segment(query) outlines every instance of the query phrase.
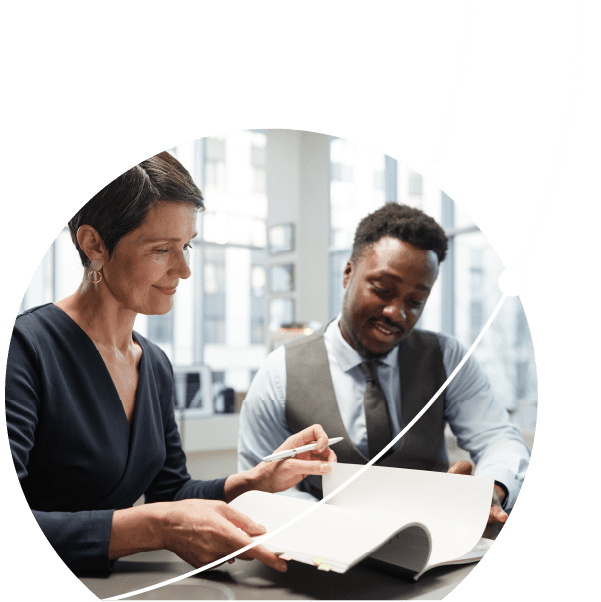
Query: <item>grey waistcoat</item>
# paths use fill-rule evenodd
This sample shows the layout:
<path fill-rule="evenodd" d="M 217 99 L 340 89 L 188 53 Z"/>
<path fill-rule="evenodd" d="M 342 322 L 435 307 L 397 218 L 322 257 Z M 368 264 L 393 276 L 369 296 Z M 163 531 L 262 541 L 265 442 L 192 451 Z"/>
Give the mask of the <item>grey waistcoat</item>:
<path fill-rule="evenodd" d="M 343 424 L 334 391 L 323 335 L 325 328 L 311 335 L 292 342 L 286 345 L 286 390 L 285 413 L 288 429 L 295 433 L 315 423 L 321 424 L 329 437 L 343 436 L 344 440 L 336 445 L 334 449 L 339 462 L 365 464 L 369 461 L 354 445 Z M 400 372 L 402 426 L 407 425 L 432 397 L 447 378 L 442 357 L 442 351 L 436 335 L 427 331 L 414 330 L 400 343 L 398 356 Z M 378 465 L 447 472 L 448 468 L 448 457 L 444 440 L 444 392 L 439 397 L 402 439 L 400 448 L 379 460 Z M 321 477 L 309 476 L 298 487 L 322 499 Z"/>

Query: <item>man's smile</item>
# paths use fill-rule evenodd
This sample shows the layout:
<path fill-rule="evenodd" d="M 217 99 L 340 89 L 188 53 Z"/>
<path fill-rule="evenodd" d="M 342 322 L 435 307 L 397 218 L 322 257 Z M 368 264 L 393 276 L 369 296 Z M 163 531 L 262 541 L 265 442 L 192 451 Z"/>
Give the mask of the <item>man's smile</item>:
<path fill-rule="evenodd" d="M 369 324 L 375 329 L 387 336 L 400 336 L 404 333 L 404 329 L 397 325 L 391 323 L 385 320 L 381 320 L 374 318 L 369 319 Z"/>

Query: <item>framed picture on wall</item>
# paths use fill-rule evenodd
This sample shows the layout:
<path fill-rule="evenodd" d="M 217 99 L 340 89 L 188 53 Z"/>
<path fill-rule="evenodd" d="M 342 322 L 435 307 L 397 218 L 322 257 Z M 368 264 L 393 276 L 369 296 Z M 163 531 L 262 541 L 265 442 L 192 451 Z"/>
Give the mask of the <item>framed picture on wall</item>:
<path fill-rule="evenodd" d="M 269 282 L 270 292 L 275 293 L 279 293 L 292 292 L 294 289 L 294 264 L 280 264 L 278 265 L 273 265 L 269 266 Z"/>
<path fill-rule="evenodd" d="M 286 223 L 272 226 L 268 228 L 268 248 L 269 254 L 273 255 L 281 253 L 290 252 L 295 249 L 294 224 L 292 223 Z"/>

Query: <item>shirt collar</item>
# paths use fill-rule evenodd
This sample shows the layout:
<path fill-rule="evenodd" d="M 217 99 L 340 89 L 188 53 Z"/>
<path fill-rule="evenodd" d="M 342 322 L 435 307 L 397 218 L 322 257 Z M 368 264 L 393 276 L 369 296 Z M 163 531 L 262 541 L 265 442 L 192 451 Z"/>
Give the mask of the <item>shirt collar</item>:
<path fill-rule="evenodd" d="M 328 325 L 324 333 L 324 338 L 328 346 L 336 357 L 340 368 L 345 372 L 349 371 L 360 364 L 365 361 L 363 357 L 349 345 L 342 335 L 339 325 L 342 314 L 338 314 L 337 318 Z M 379 360 L 385 365 L 393 367 L 398 364 L 398 344 L 385 356 Z"/>

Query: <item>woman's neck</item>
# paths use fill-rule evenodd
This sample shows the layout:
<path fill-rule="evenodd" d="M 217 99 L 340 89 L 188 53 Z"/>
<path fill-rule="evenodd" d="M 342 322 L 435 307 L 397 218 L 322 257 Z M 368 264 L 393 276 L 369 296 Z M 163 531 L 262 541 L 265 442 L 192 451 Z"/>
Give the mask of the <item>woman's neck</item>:
<path fill-rule="evenodd" d="M 114 349 L 124 353 L 133 345 L 132 333 L 134 323 L 137 313 L 122 306 L 105 287 L 98 287 L 83 281 L 77 291 L 71 295 L 55 303 L 61 309 L 75 321 L 96 345 Z"/>

